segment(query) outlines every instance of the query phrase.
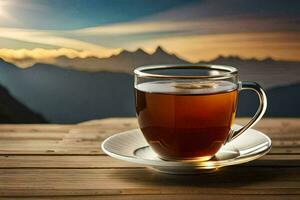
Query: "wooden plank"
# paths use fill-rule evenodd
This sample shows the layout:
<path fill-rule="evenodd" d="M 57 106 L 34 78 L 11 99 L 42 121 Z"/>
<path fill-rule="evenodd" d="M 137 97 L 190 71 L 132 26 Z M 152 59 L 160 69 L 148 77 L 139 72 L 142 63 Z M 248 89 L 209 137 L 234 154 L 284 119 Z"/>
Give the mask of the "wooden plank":
<path fill-rule="evenodd" d="M 61 154 L 76 155 L 103 154 L 99 147 L 102 141 L 106 138 L 115 133 L 137 127 L 136 118 L 111 118 L 113 119 L 96 120 L 75 125 L 0 125 L 0 155 L 12 155 L 17 154 L 21 155 L 28 154 Z M 256 127 L 265 131 L 273 139 L 273 148 L 269 154 L 284 154 L 289 153 L 296 154 L 300 154 L 300 119 L 263 119 Z M 237 122 L 243 124 L 249 119 L 237 119 Z"/>
<path fill-rule="evenodd" d="M 300 119 L 298 118 L 262 118 L 254 127 L 254 128 L 265 132 L 271 135 L 275 134 L 296 133 L 300 133 Z M 98 120 L 94 120 L 81 123 L 77 124 L 80 126 L 84 125 L 82 126 L 96 127 L 100 125 L 116 126 L 120 126 L 120 124 L 126 124 L 126 126 L 131 127 L 138 127 L 137 122 L 135 118 L 106 118 L 108 119 Z M 242 125 L 247 123 L 249 120 L 249 118 L 237 118 L 234 123 L 240 124 Z"/>
<path fill-rule="evenodd" d="M 119 132 L 121 129 L 126 130 L 132 128 L 127 119 L 116 119 L 114 124 L 121 120 L 123 122 L 117 126 L 113 126 L 111 120 L 102 120 L 100 125 L 79 125 L 81 126 L 73 125 L 0 125 L 0 154 L 4 155 L 15 154 L 102 154 L 99 147 L 101 142 L 106 138 L 114 133 Z M 79 129 L 74 127 L 81 127 Z"/>
<path fill-rule="evenodd" d="M 115 159 L 111 158 L 107 156 L 57 156 L 52 156 L 0 156 L 0 168 L 9 168 L 7 169 L 14 168 L 45 168 L 43 169 L 52 168 L 62 168 L 66 169 L 70 168 L 77 169 L 83 168 L 90 169 L 96 168 L 100 169 L 111 168 L 127 168 L 131 167 L 133 168 L 144 167 L 144 166 Z"/>
<path fill-rule="evenodd" d="M 77 125 L 59 125 L 53 124 L 41 125 L 37 124 L 33 125 L 29 124 L 25 125 L 18 125 L 4 124 L 0 125 L 0 132 L 63 132 L 61 133 L 67 132 L 71 130 L 75 131 L 79 131 L 82 129 L 86 129 L 97 130 L 103 133 L 107 132 L 111 132 L 111 130 L 116 130 L 120 131 L 138 127 L 137 123 L 135 118 L 108 118 L 110 119 L 95 120 L 81 123 Z M 254 128 L 258 129 L 271 135 L 279 135 L 292 134 L 296 134 L 300 133 L 300 118 L 263 118 Z M 250 118 L 238 118 L 235 123 L 241 124 L 245 124 Z"/>
<path fill-rule="evenodd" d="M 34 140 L 61 140 L 61 139 L 66 136 L 63 135 L 68 134 L 68 131 L 67 133 L 61 132 L 26 132 L 20 131 L 22 132 L 0 132 L 0 140 L 29 140 L 27 139 Z M 1 128 L 1 124 L 0 126 Z"/>
<path fill-rule="evenodd" d="M 37 132 L 50 131 L 48 132 L 54 131 L 54 132 L 63 130 L 66 132 L 72 129 L 81 128 L 87 128 L 101 130 L 105 132 L 111 129 L 119 129 L 119 130 L 123 129 L 127 130 L 131 128 L 135 128 L 138 127 L 137 123 L 135 118 L 107 118 L 109 119 L 96 120 L 80 123 L 77 125 L 58 125 L 54 124 L 48 125 L 0 125 L 0 132 L 5 131 L 9 131 L 13 132 L 22 131 Z M 269 130 L 268 132 L 271 134 L 278 134 L 295 132 L 299 131 L 300 123 L 298 118 L 264 118 L 254 127 L 261 130 Z M 245 124 L 250 118 L 238 118 L 235 123 L 241 124 Z"/>
<path fill-rule="evenodd" d="M 44 154 L 48 155 L 50 154 L 57 155 L 61 154 L 70 155 L 96 155 L 94 154 L 102 155 L 104 154 L 100 148 L 101 142 L 96 142 L 93 144 L 89 143 L 85 144 L 82 142 L 78 142 L 70 144 L 64 144 L 47 141 L 48 142 L 40 142 L 30 141 L 24 142 L 10 142 L 6 144 L 0 144 L 0 155 L 21 155 L 34 154 L 39 155 Z M 271 150 L 269 154 L 300 154 L 300 147 L 278 147 L 274 146 Z"/>
<path fill-rule="evenodd" d="M 75 169 L 78 168 L 82 168 L 91 169 L 96 168 L 100 169 L 111 168 L 126 168 L 133 167 L 131 168 L 145 167 L 144 165 L 140 165 L 119 160 L 106 156 L 80 156 L 66 155 L 62 156 L 52 155 L 53 156 L 48 155 L 40 156 L 42 155 L 34 156 L 26 156 L 14 155 L 12 156 L 0 156 L 0 168 L 15 168 L 40 168 L 44 169 L 55 168 L 62 168 L 66 169 L 71 168 Z M 300 167 L 300 155 L 284 155 L 286 156 L 278 155 L 267 155 L 255 161 L 253 161 L 243 165 L 244 166 L 267 166 L 271 167 L 296 166 Z"/>
<path fill-rule="evenodd" d="M 106 138 L 113 134 L 118 133 L 119 131 L 108 133 L 101 133 L 97 132 L 94 130 L 83 129 L 81 130 L 77 130 L 76 129 L 77 133 L 74 133 L 72 129 L 71 131 L 73 132 L 69 133 L 53 132 L 52 133 L 46 132 L 33 133 L 25 132 L 0 132 L 0 140 L 9 140 L 19 142 L 17 141 L 32 140 L 66 140 L 64 141 L 70 140 L 95 141 L 102 141 Z M 272 140 L 272 142 L 273 140 L 275 145 L 280 145 L 279 142 L 284 141 L 282 142 L 289 143 L 295 145 L 299 145 L 300 139 L 300 133 L 296 134 L 292 133 L 289 134 L 285 134 L 281 136 L 279 135 L 271 136 Z"/>
<path fill-rule="evenodd" d="M 69 195 L 94 195 L 141 194 L 215 194 L 217 190 L 218 194 L 247 194 L 251 195 L 264 194 L 268 194 L 272 195 L 279 194 L 300 194 L 300 172 L 299 167 L 277 168 L 275 170 L 271 167 L 233 167 L 224 169 L 212 174 L 200 174 L 196 176 L 178 176 L 155 173 L 146 169 L 66 169 L 0 169 L 0 196 L 47 196 L 50 194 L 54 196 Z"/>
<path fill-rule="evenodd" d="M 18 145 L 6 145 L 1 147 L 0 150 L 0 155 L 56 155 L 104 155 L 103 151 L 100 148 L 101 142 L 98 142 L 94 145 L 83 145 L 79 146 L 73 145 L 65 145 L 52 143 L 52 145 L 49 141 L 49 143 L 38 144 L 32 143 L 32 145 L 27 145 L 29 144 L 23 145 L 22 143 Z M 267 154 L 275 155 L 296 154 L 300 154 L 300 148 L 298 147 L 294 148 L 292 147 L 286 147 L 282 148 L 278 147 L 272 147 L 271 151 Z"/>
<path fill-rule="evenodd" d="M 300 154 L 300 148 L 283 148 L 277 147 L 279 148 L 273 147 L 272 147 L 271 151 L 267 154 L 278 154 L 282 155 L 291 154 Z"/>
<path fill-rule="evenodd" d="M 87 140 L 90 139 L 90 140 L 99 139 L 103 139 L 113 134 L 120 132 L 121 131 L 111 131 L 108 133 L 104 133 L 95 129 L 71 129 L 71 133 L 53 132 L 33 132 L 35 133 L 28 132 L 0 132 L 0 139 L 22 140 L 25 139 L 51 139 L 58 140 L 71 138 L 72 139 L 83 138 Z M 280 134 L 272 135 L 267 134 L 275 141 L 279 141 L 283 139 L 287 141 L 295 140 L 299 141 L 300 139 L 300 133 L 288 133 L 284 134 Z M 86 134 L 80 137 L 80 132 Z"/>
<path fill-rule="evenodd" d="M 77 196 L 64 196 L 40 197 L 42 196 L 36 197 L 24 197 L 0 198 L 0 200 L 22 199 L 23 200 L 35 200 L 39 199 L 44 200 L 70 200 L 68 199 L 77 200 L 87 200 L 85 199 L 94 200 L 149 200 L 154 200 L 158 199 L 163 200 L 200 200 L 198 199 L 205 200 L 214 200 L 218 199 L 227 200 L 268 200 L 272 199 L 273 200 L 282 200 L 280 199 L 289 200 L 299 200 L 300 195 L 230 195 L 226 194 L 220 195 L 215 194 L 211 195 L 203 194 L 191 194 L 161 195 L 157 195 L 152 195 L 103 195 L 97 196 L 99 195 Z"/>
<path fill-rule="evenodd" d="M 0 127 L 0 132 L 20 132 L 18 131 L 31 132 L 68 132 L 70 129 L 75 128 L 73 127 L 77 125 L 73 125 L 55 124 L 1 124 Z"/>

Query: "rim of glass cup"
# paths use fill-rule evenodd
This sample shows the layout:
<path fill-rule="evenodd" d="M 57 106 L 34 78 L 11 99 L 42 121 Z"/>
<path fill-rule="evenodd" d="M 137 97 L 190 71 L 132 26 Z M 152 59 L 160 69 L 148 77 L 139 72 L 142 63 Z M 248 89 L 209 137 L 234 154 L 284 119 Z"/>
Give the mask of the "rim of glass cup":
<path fill-rule="evenodd" d="M 238 70 L 235 68 L 230 66 L 222 65 L 206 65 L 200 64 L 202 65 L 192 64 L 179 64 L 174 65 L 148 65 L 139 67 L 134 70 L 134 74 L 140 76 L 138 77 L 155 78 L 178 78 L 189 79 L 210 78 L 218 78 L 227 77 L 225 78 L 231 77 L 237 74 Z M 153 73 L 148 73 L 143 71 L 158 69 L 187 69 L 189 68 L 193 69 L 194 68 L 205 69 L 218 70 L 225 71 L 225 72 L 219 75 L 165 75 Z"/>

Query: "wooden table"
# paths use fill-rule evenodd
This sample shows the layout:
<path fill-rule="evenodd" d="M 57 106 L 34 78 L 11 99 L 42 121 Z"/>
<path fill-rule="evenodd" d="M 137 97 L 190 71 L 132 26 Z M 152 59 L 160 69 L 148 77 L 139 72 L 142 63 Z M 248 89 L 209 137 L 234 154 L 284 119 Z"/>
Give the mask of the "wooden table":
<path fill-rule="evenodd" d="M 272 138 L 273 148 L 269 154 L 258 160 L 246 164 L 224 168 L 213 174 L 200 174 L 196 176 L 169 175 L 156 173 L 140 165 L 120 161 L 104 155 L 100 148 L 101 142 L 112 134 L 137 127 L 136 120 L 132 118 L 117 118 L 85 122 L 77 125 L 0 125 L 0 196 L 5 197 L 25 199 L 67 199 L 71 198 L 80 199 L 152 199 L 232 199 L 300 199 L 300 119 L 263 119 L 255 128 L 264 132 Z M 237 123 L 243 124 L 248 119 L 238 119 Z"/>

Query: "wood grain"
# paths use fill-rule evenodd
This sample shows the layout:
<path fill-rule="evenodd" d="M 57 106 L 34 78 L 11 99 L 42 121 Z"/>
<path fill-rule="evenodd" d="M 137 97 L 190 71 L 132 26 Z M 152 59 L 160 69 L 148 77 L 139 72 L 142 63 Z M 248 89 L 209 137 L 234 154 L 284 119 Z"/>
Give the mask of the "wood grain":
<path fill-rule="evenodd" d="M 300 194 L 300 184 L 299 169 L 295 167 L 273 169 L 264 167 L 231 167 L 212 174 L 200 174 L 196 176 L 178 176 L 155 173 L 147 169 L 70 169 L 66 170 L 62 169 L 2 169 L 0 175 L 0 189 L 0 195 L 5 196 L 16 195 L 28 196 L 43 195 L 51 193 L 53 195 L 68 195 L 76 193 L 78 195 L 92 195 L 96 190 L 98 194 L 106 195 L 119 194 L 214 194 L 217 190 L 219 194 L 260 194 L 263 192 L 265 194 Z"/>
<path fill-rule="evenodd" d="M 163 200 L 200 200 L 198 199 L 205 200 L 214 200 L 216 199 L 229 200 L 278 200 L 282 199 L 289 200 L 299 200 L 299 195 L 244 195 L 240 195 L 224 194 L 220 195 L 214 194 L 210 195 L 202 194 L 179 194 L 171 195 L 163 194 L 157 195 L 153 194 L 143 195 L 105 195 L 98 195 L 96 194 L 92 196 L 88 195 L 66 196 L 55 196 L 41 197 L 43 196 L 35 197 L 12 197 L 0 198 L 2 200 L 18 199 L 25 200 L 71 200 L 69 199 L 76 200 L 87 200 L 85 199 L 94 200 L 112 200 L 110 199 L 117 200 L 158 200 L 156 199 Z"/>
<path fill-rule="evenodd" d="M 111 168 L 127 168 L 132 167 L 136 168 L 145 166 L 132 163 L 126 162 L 119 160 L 106 156 L 102 156 L 98 155 L 92 156 L 56 155 L 10 155 L 6 156 L 0 156 L 0 169 L 8 169 L 15 168 L 13 169 L 24 168 L 38 168 L 47 169 L 51 168 L 70 169 L 68 168 L 76 169 L 81 168 L 92 169 L 96 168 L 100 169 Z M 267 155 L 254 161 L 248 163 L 241 166 L 270 166 L 268 167 L 299 166 L 300 168 L 300 155 L 295 155 L 285 155 L 284 157 L 281 155 Z"/>
<path fill-rule="evenodd" d="M 104 154 L 99 147 L 104 139 L 115 133 L 131 129 L 137 127 L 136 119 L 132 118 L 119 118 L 115 119 L 96 120 L 75 125 L 0 125 L 0 155 L 29 154 L 56 154 L 79 155 Z M 273 143 L 273 147 L 270 154 L 285 154 L 287 153 L 300 154 L 300 120 L 294 119 L 263 119 L 255 128 L 262 131 L 271 137 Z M 244 124 L 250 119 L 237 119 L 235 123 Z"/>
<path fill-rule="evenodd" d="M 211 174 L 200 174 L 196 176 L 178 176 L 155 173 L 144 166 L 125 162 L 108 157 L 100 149 L 100 145 L 103 140 L 113 134 L 137 127 L 136 119 L 132 118 L 111 118 L 113 119 L 95 120 L 74 125 L 60 125 L 56 124 L 50 125 L 0 125 L 0 197 L 27 199 L 119 199 L 222 199 L 300 199 L 300 119 L 279 118 L 262 120 L 254 127 L 271 137 L 273 145 L 271 152 L 258 160 L 237 166 L 227 167 Z M 237 124 L 245 124 L 249 119 L 236 119 Z"/>

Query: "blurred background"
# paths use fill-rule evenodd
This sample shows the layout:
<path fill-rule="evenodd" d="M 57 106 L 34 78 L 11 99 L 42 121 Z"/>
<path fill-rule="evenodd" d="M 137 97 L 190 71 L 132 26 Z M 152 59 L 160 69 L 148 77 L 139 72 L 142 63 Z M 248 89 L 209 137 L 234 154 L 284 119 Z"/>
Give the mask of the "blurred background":
<path fill-rule="evenodd" d="M 133 69 L 141 65 L 152 64 L 209 63 L 230 65 L 239 69 L 240 80 L 256 81 L 264 87 L 267 93 L 269 104 L 266 117 L 300 117 L 300 0 L 274 0 L 270 1 L 252 0 L 112 0 L 70 0 L 66 1 L 56 0 L 0 0 L 0 123 L 75 123 L 87 120 L 114 117 L 135 116 L 133 85 Z M 252 116 L 258 103 L 255 95 L 248 92 L 242 92 L 239 99 L 238 116 Z"/>

